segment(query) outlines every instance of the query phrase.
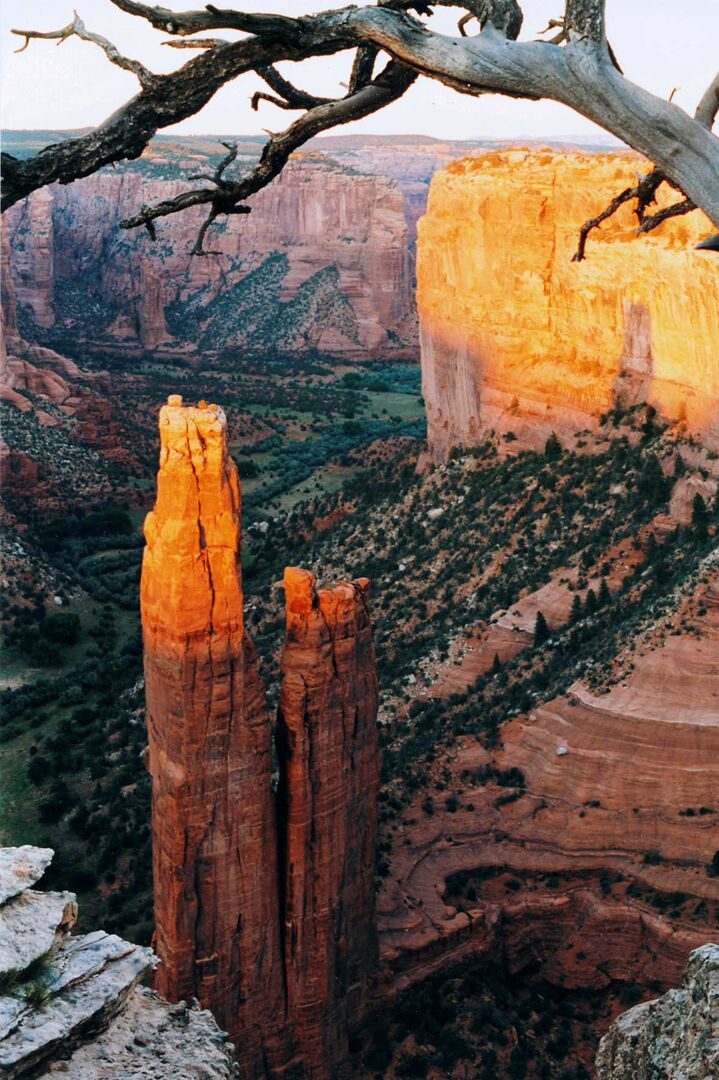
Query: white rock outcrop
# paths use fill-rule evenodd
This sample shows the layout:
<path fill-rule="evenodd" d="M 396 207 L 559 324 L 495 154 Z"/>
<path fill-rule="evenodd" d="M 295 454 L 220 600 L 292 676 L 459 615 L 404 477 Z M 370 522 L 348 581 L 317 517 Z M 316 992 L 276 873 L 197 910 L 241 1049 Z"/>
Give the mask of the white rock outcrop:
<path fill-rule="evenodd" d="M 660 998 L 638 1005 L 619 1016 L 601 1042 L 596 1061 L 596 1080 L 713 1080 L 719 1076 L 719 945 L 707 944 L 690 953 L 682 988 L 671 990 Z"/>
<path fill-rule="evenodd" d="M 158 964 L 152 950 L 129 943 L 117 936 L 100 931 L 74 937 L 69 935 L 77 914 L 76 897 L 68 892 L 43 892 L 32 888 L 52 860 L 52 850 L 27 847 L 0 849 L 0 1076 L 5 1080 L 65 1073 L 77 1080 L 122 1080 L 133 1077 L 161 1080 L 187 1080 L 198 1077 L 220 1080 L 233 1076 L 232 1047 L 210 1013 L 195 1004 L 172 1006 L 138 982 Z"/>

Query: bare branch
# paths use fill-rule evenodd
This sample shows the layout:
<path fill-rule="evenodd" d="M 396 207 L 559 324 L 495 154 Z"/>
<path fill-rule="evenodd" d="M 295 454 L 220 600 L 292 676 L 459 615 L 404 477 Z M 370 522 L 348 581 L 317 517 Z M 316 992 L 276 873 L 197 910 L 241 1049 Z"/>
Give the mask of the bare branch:
<path fill-rule="evenodd" d="M 648 233 L 667 220 L 674 217 L 684 215 L 696 209 L 696 205 L 690 199 L 686 198 L 678 202 L 671 204 L 661 209 L 652 215 L 642 218 L 637 231 L 640 234 Z"/>
<path fill-rule="evenodd" d="M 348 91 L 352 95 L 371 81 L 378 53 L 377 47 L 372 46 L 362 46 L 356 50 L 349 82 Z"/>
<path fill-rule="evenodd" d="M 144 18 L 156 29 L 177 36 L 191 36 L 204 30 L 225 29 L 232 29 L 255 34 L 272 34 L 292 31 L 297 21 L 289 17 L 269 14 L 247 14 L 230 10 L 222 10 L 208 3 L 204 11 L 177 12 L 158 6 L 153 6 L 134 0 L 110 0 L 115 6 L 126 13 Z"/>
<path fill-rule="evenodd" d="M 387 52 L 400 67 L 431 77 L 462 93 L 474 96 L 491 93 L 532 100 L 544 98 L 562 103 L 595 122 L 655 162 L 671 183 L 719 225 L 719 139 L 677 106 L 660 99 L 625 79 L 613 65 L 604 32 L 604 0 L 566 0 L 563 25 L 569 36 L 560 49 L 548 42 L 516 40 L 522 20 L 518 0 L 433 0 L 436 7 L 457 7 L 478 19 L 483 32 L 470 37 L 449 37 L 432 31 L 411 12 L 429 13 L 431 0 L 378 0 L 378 6 L 351 6 L 295 18 L 208 8 L 180 13 L 132 0 L 111 0 L 119 10 L 145 19 L 150 25 L 172 37 L 185 38 L 224 27 L 253 36 L 212 48 L 194 46 L 200 54 L 176 71 L 159 77 L 90 134 L 50 147 L 27 161 L 3 155 L 3 207 L 50 182 L 66 183 L 120 159 L 137 157 L 157 131 L 197 113 L 221 86 L 248 70 L 273 67 L 282 61 L 330 55 L 349 49 L 370 49 Z M 341 101 L 307 106 L 307 110 L 330 109 L 327 128 L 341 121 Z M 716 117 L 716 94 L 706 96 L 705 116 Z M 275 94 L 278 102 L 292 103 L 286 87 Z M 209 203 L 214 191 L 199 200 Z"/>
<path fill-rule="evenodd" d="M 294 109 L 311 109 L 323 104 L 327 104 L 334 99 L 313 95 L 297 88 L 280 74 L 272 64 L 258 66 L 255 71 L 282 100 L 282 103 L 272 96 L 259 92 L 253 96 L 253 103 L 255 97 L 271 101 L 283 108 Z M 253 109 L 256 109 L 256 104 L 252 104 Z"/>
<path fill-rule="evenodd" d="M 321 131 L 369 115 L 400 97 L 417 78 L 414 72 L 391 61 L 371 83 L 345 98 L 321 104 L 308 111 L 283 132 L 271 135 L 256 166 L 238 181 L 227 181 L 222 175 L 231 155 L 219 165 L 214 180 L 220 189 L 201 189 L 185 193 L 150 208 L 146 208 L 139 214 L 120 223 L 122 228 L 129 229 L 181 211 L 192 205 L 211 204 L 211 209 L 193 249 L 193 254 L 210 254 L 204 248 L 204 240 L 208 229 L 217 217 L 224 214 L 250 211 L 237 205 L 264 187 L 279 174 L 294 150 Z"/>
<path fill-rule="evenodd" d="M 104 37 L 100 35 L 87 30 L 83 21 L 75 10 L 73 20 L 58 31 L 43 32 L 32 30 L 11 29 L 11 33 L 25 38 L 24 44 L 16 52 L 26 51 L 32 39 L 57 40 L 58 46 L 70 37 L 75 36 L 85 41 L 98 45 L 113 64 L 136 75 L 143 88 L 148 88 L 154 85 L 158 77 L 138 61 L 128 58 L 121 54 L 114 44 Z"/>
<path fill-rule="evenodd" d="M 719 111 L 719 72 L 718 72 L 705 92 L 700 101 L 695 112 L 695 120 L 710 131 L 712 129 Z"/>
<path fill-rule="evenodd" d="M 638 234 L 645 234 L 653 230 L 668 219 L 690 213 L 697 208 L 697 203 L 687 196 L 678 202 L 670 204 L 651 215 L 646 214 L 647 208 L 656 202 L 657 191 L 665 182 L 678 190 L 682 190 L 661 170 L 655 167 L 640 179 L 635 187 L 627 189 L 615 198 L 600 214 L 584 223 L 580 230 L 578 246 L 572 261 L 581 262 L 584 258 L 589 233 L 610 217 L 626 202 L 632 199 L 637 199 L 635 211 L 638 221 Z M 694 121 L 708 129 L 712 127 L 719 109 L 719 72 L 702 97 L 695 111 Z M 670 104 L 677 89 L 673 88 L 669 96 Z"/>
<path fill-rule="evenodd" d="M 605 42 L 605 0 L 566 0 L 565 12 L 563 22 L 566 31 L 571 39 L 578 38 L 602 46 Z"/>
<path fill-rule="evenodd" d="M 586 245 L 589 233 L 614 214 L 623 204 L 636 197 L 637 187 L 626 189 L 616 196 L 604 210 L 581 226 L 577 250 L 572 258 L 572 262 L 581 262 L 585 257 Z"/>
<path fill-rule="evenodd" d="M 223 47 L 231 43 L 227 40 L 215 38 L 200 38 L 198 39 L 190 39 L 170 40 L 162 42 L 162 45 L 178 49 L 211 49 Z"/>

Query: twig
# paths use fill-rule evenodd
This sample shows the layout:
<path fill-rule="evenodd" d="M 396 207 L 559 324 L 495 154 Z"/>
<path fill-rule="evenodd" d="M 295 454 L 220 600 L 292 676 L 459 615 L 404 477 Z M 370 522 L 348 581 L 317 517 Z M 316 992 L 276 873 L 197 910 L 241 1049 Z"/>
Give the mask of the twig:
<path fill-rule="evenodd" d="M 44 32 L 33 30 L 11 29 L 11 33 L 25 38 L 24 44 L 16 52 L 23 52 L 28 48 L 30 41 L 35 39 L 48 40 L 56 40 L 59 46 L 70 37 L 75 36 L 83 40 L 97 45 L 103 50 L 110 61 L 115 65 L 136 75 L 143 88 L 150 88 L 158 82 L 158 77 L 138 61 L 122 55 L 114 44 L 103 36 L 87 30 L 83 21 L 75 10 L 73 20 L 64 27 L 55 31 Z"/>

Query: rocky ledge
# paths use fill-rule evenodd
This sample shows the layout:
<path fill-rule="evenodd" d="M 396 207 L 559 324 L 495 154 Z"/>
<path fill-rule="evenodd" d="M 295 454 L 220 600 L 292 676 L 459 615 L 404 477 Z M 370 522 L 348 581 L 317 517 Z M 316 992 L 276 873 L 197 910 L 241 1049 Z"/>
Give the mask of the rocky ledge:
<path fill-rule="evenodd" d="M 181 1003 L 172 1007 L 138 982 L 158 963 L 151 950 L 126 942 L 114 935 L 99 931 L 74 937 L 70 933 L 78 912 L 75 897 L 67 892 L 40 891 L 33 889 L 52 859 L 53 851 L 28 846 L 0 849 L 0 1075 L 6 1080 L 65 1072 L 77 1080 L 122 1079 L 128 1077 L 220 1080 L 233 1076 L 232 1046 L 209 1012 Z"/>
<path fill-rule="evenodd" d="M 681 988 L 672 990 L 659 998 L 634 1007 L 619 1017 L 601 1042 L 596 1062 L 596 1080 L 708 1080 L 719 1075 L 719 945 L 708 944 L 693 951 L 689 958 Z"/>

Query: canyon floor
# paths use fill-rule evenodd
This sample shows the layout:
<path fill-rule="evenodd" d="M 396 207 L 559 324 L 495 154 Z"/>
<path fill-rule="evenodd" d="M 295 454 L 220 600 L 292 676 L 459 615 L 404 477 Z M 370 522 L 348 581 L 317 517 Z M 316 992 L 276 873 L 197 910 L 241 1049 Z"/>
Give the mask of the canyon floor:
<path fill-rule="evenodd" d="M 156 409 L 171 392 L 224 405 L 244 486 L 243 568 L 248 625 L 273 686 L 283 628 L 280 582 L 285 564 L 305 565 L 324 580 L 369 576 L 381 688 L 380 726 L 383 760 L 377 883 L 382 958 L 375 1019 L 354 1045 L 357 1077 L 587 1077 L 598 1039 L 619 1010 L 677 983 L 690 949 L 719 935 L 718 785 L 719 583 L 715 552 L 717 459 L 642 406 L 611 414 L 570 453 L 551 440 L 544 451 L 515 453 L 507 436 L 442 464 L 417 468 L 425 443 L 418 367 L 403 362 L 336 365 L 321 356 L 243 358 L 231 353 L 204 370 L 162 357 L 83 359 L 73 414 L 28 390 L 29 410 L 2 402 L 6 444 L 3 637 L 6 675 L 2 700 L 1 843 L 51 845 L 58 853 L 47 878 L 81 894 L 81 920 L 145 945 L 152 931 L 148 780 L 140 759 L 145 740 L 137 600 L 142 519 L 152 499 L 157 450 Z"/>

